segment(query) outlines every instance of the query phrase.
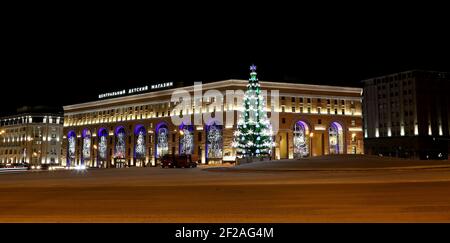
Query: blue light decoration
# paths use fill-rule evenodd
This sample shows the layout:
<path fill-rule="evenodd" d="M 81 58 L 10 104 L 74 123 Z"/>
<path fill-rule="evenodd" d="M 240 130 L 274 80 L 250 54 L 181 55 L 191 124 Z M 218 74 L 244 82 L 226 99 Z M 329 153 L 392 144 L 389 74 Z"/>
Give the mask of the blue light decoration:
<path fill-rule="evenodd" d="M 106 129 L 107 128 L 100 128 L 98 132 L 99 141 L 98 150 L 98 154 L 99 160 L 104 161 L 108 160 L 107 159 L 107 139 L 108 133 Z"/>
<path fill-rule="evenodd" d="M 341 125 L 340 124 L 336 122 L 332 122 L 329 128 L 329 144 L 330 154 L 342 154 L 343 152 L 343 130 Z"/>
<path fill-rule="evenodd" d="M 156 152 L 155 154 L 156 158 L 160 158 L 164 155 L 168 154 L 168 138 L 169 132 L 167 124 L 163 122 L 160 122 L 156 127 L 156 137 L 155 135 L 156 143 Z"/>
<path fill-rule="evenodd" d="M 135 144 L 135 158 L 137 159 L 141 159 L 145 158 L 146 154 L 146 141 L 145 137 L 146 133 L 145 127 L 142 125 L 137 125 L 135 128 L 136 143 Z"/>
<path fill-rule="evenodd" d="M 303 121 L 299 121 L 295 123 L 294 128 L 293 136 L 294 135 L 293 139 L 294 151 L 294 157 L 297 158 L 307 157 L 309 154 L 309 140 L 308 136 L 309 130 L 308 125 Z"/>
<path fill-rule="evenodd" d="M 84 129 L 82 133 L 83 144 L 82 151 L 82 163 L 80 164 L 85 165 L 86 163 L 86 161 L 90 161 L 91 157 L 91 133 L 88 129 Z"/>
<path fill-rule="evenodd" d="M 67 136 L 68 140 L 68 150 L 67 154 L 68 154 L 67 158 L 67 162 L 66 166 L 69 167 L 75 162 L 75 158 L 76 138 L 76 134 L 74 131 L 70 131 Z"/>

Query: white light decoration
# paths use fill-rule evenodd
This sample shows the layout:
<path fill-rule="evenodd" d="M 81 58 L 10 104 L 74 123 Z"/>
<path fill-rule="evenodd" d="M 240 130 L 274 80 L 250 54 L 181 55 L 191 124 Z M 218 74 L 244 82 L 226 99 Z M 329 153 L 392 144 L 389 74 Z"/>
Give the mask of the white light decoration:
<path fill-rule="evenodd" d="M 75 151 L 76 141 L 75 136 L 70 136 L 68 139 L 68 145 L 69 143 L 68 150 L 68 156 L 70 160 L 74 160 L 75 158 Z"/>
<path fill-rule="evenodd" d="M 329 130 L 329 144 L 330 154 L 342 154 L 343 152 L 344 139 L 343 138 L 343 133 L 341 125 L 335 122 L 333 122 L 330 127 Z"/>
<path fill-rule="evenodd" d="M 120 159 L 124 159 L 125 157 L 125 132 L 123 128 L 122 128 L 117 132 L 116 137 L 117 141 L 116 139 L 115 153 L 115 157 Z"/>
<path fill-rule="evenodd" d="M 307 157 L 309 154 L 309 148 L 308 143 L 309 145 L 309 140 L 306 135 L 306 125 L 301 122 L 297 122 L 294 126 L 294 135 L 293 139 L 294 151 L 294 157 L 298 158 L 301 157 Z"/>
<path fill-rule="evenodd" d="M 246 92 L 243 97 L 244 103 L 241 109 L 242 113 L 238 119 L 237 132 L 234 133 L 234 140 L 232 144 L 236 151 L 238 157 L 260 157 L 261 155 L 266 156 L 270 155 L 271 149 L 274 145 L 272 138 L 272 131 L 270 123 L 268 119 L 263 95 L 261 94 L 260 85 L 256 75 L 256 66 L 252 65 L 250 68 L 250 77 Z"/>
<path fill-rule="evenodd" d="M 136 157 L 137 158 L 141 159 L 145 157 L 146 153 L 145 144 L 145 132 L 144 128 L 140 128 L 138 134 L 136 141 L 135 153 Z"/>
<path fill-rule="evenodd" d="M 207 157 L 210 158 L 222 158 L 223 145 L 222 142 L 222 128 L 215 124 L 208 126 L 207 135 Z"/>
<path fill-rule="evenodd" d="M 83 139 L 83 150 L 82 148 L 83 158 L 85 160 L 90 160 L 91 156 L 91 140 L 90 133 L 89 135 L 85 135 L 85 137 Z"/>
<path fill-rule="evenodd" d="M 189 127 L 185 126 L 187 127 L 183 127 L 182 132 L 182 136 L 180 140 L 180 150 L 181 154 L 191 154 L 193 153 L 194 143 L 194 138 L 192 133 L 189 128 Z"/>
<path fill-rule="evenodd" d="M 167 128 L 165 127 L 160 127 L 157 132 L 157 158 L 161 158 L 163 155 L 168 154 L 168 134 L 169 132 Z"/>
<path fill-rule="evenodd" d="M 98 145 L 99 156 L 100 160 L 106 160 L 107 158 L 107 137 L 106 132 L 102 134 L 101 134 L 99 138 L 99 147 Z"/>

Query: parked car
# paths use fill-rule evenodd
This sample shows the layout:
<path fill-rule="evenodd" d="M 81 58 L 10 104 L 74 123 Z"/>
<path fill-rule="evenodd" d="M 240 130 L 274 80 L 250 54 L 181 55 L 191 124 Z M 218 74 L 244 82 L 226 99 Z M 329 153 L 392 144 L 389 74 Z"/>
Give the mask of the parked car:
<path fill-rule="evenodd" d="M 173 155 L 167 154 L 165 155 L 161 158 L 161 166 L 162 168 L 167 167 L 174 167 L 174 161 L 175 159 Z"/>
<path fill-rule="evenodd" d="M 59 166 L 56 164 L 42 164 L 41 166 L 41 170 L 50 170 L 48 171 L 56 170 L 56 166 L 57 167 Z"/>
<path fill-rule="evenodd" d="M 164 155 L 161 160 L 161 164 L 162 168 L 167 167 L 174 168 L 172 167 L 183 168 L 193 168 L 197 166 L 198 158 L 197 156 L 193 155 Z"/>
<path fill-rule="evenodd" d="M 28 164 L 26 163 L 15 163 L 12 165 L 15 169 L 16 168 L 28 167 Z"/>
<path fill-rule="evenodd" d="M 43 164 L 39 165 L 33 165 L 29 166 L 29 169 L 34 170 L 50 170 L 48 171 L 56 170 L 57 167 L 61 167 L 59 165 L 55 164 Z"/>

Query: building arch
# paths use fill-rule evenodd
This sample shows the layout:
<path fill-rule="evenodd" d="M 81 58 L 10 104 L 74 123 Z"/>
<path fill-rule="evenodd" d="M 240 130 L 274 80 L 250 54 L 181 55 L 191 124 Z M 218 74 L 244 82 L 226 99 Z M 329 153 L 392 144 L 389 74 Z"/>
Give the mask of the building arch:
<path fill-rule="evenodd" d="M 135 162 L 137 166 L 143 166 L 145 165 L 146 155 L 146 141 L 147 143 L 146 134 L 146 129 L 144 125 L 139 124 L 135 126 L 134 131 L 135 138 L 134 155 Z"/>
<path fill-rule="evenodd" d="M 159 122 L 155 128 L 155 159 L 159 159 L 163 156 L 167 154 L 168 154 L 169 148 L 169 143 L 168 145 L 169 137 L 169 127 L 167 123 L 165 122 Z"/>
<path fill-rule="evenodd" d="M 180 134 L 179 145 L 179 154 L 193 154 L 194 152 L 194 126 L 192 125 L 185 125 L 183 122 L 179 127 Z"/>
<path fill-rule="evenodd" d="M 294 154 L 294 158 L 299 158 L 308 157 L 310 154 L 310 149 L 311 141 L 310 136 L 311 130 L 311 126 L 303 120 L 299 120 L 293 124 L 293 140 Z"/>
<path fill-rule="evenodd" d="M 345 152 L 345 132 L 342 123 L 336 121 L 332 121 L 328 127 L 329 152 L 331 154 L 344 154 Z"/>
<path fill-rule="evenodd" d="M 115 167 L 120 168 L 125 166 L 126 162 L 126 142 L 127 132 L 124 126 L 117 126 L 114 133 L 115 135 L 115 142 L 114 155 L 114 159 Z"/>
<path fill-rule="evenodd" d="M 223 156 L 223 127 L 222 125 L 218 125 L 216 121 L 214 120 L 213 120 L 209 122 L 208 121 L 206 127 L 205 125 L 206 134 L 205 153 L 207 161 L 207 162 L 214 161 L 221 161 Z"/>
<path fill-rule="evenodd" d="M 107 128 L 101 127 L 98 130 L 97 134 L 98 138 L 98 148 L 97 146 L 98 151 L 97 155 L 98 163 L 99 166 L 102 167 L 107 163 L 108 159 L 108 132 Z"/>
<path fill-rule="evenodd" d="M 92 165 L 91 149 L 92 147 L 92 136 L 91 132 L 88 128 L 84 128 L 82 132 L 82 149 L 81 164 L 86 166 L 91 167 Z"/>
<path fill-rule="evenodd" d="M 69 166 L 75 165 L 76 161 L 76 143 L 77 137 L 75 131 L 72 130 L 68 132 L 67 137 L 68 143 L 67 150 L 66 167 L 71 167 Z"/>

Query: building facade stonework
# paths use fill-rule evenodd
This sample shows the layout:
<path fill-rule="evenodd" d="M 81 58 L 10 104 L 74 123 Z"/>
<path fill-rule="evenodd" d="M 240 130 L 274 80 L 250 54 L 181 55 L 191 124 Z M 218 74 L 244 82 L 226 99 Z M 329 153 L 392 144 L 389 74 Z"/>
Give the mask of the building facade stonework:
<path fill-rule="evenodd" d="M 35 165 L 50 164 L 56 164 L 60 165 L 62 163 L 61 154 L 62 150 L 63 124 L 63 118 L 62 114 L 44 113 L 24 113 L 20 114 L 1 118 L 0 137 L 0 163 L 4 165 L 23 164 Z"/>
<path fill-rule="evenodd" d="M 450 100 L 448 93 L 450 86 L 450 73 L 433 71 L 417 70 L 412 70 L 363 80 L 364 84 L 364 121 L 365 145 L 367 154 L 409 158 L 432 159 L 447 159 L 450 148 L 450 114 L 449 110 Z"/>
<path fill-rule="evenodd" d="M 229 97 L 225 96 L 228 90 L 245 92 L 248 80 L 225 80 L 202 85 L 202 101 L 201 106 L 195 101 L 194 86 L 168 89 L 72 105 L 64 106 L 64 118 L 63 159 L 67 165 L 74 166 L 83 164 L 90 167 L 156 166 L 163 154 L 195 154 L 204 165 L 236 161 L 235 149 L 231 146 L 236 125 L 237 115 L 242 108 L 238 101 L 242 93 L 236 92 L 228 104 Z M 362 89 L 356 88 L 260 81 L 261 88 L 268 93 L 266 100 L 269 118 L 272 111 L 278 112 L 278 130 L 274 137 L 276 145 L 272 155 L 272 159 L 283 159 L 334 154 L 363 154 L 362 105 Z M 223 124 L 219 124 L 212 119 L 207 119 L 201 124 L 196 123 L 177 125 L 172 124 L 172 116 L 179 115 L 194 118 L 195 114 L 215 117 L 216 112 L 223 112 Z M 183 90 L 192 95 L 192 105 L 185 109 L 176 110 L 178 102 L 171 101 L 173 92 Z M 271 92 L 279 92 L 278 101 L 272 106 Z M 205 94 L 217 89 L 220 96 L 206 98 Z M 213 108 L 214 103 L 219 99 L 223 101 L 223 105 Z"/>

